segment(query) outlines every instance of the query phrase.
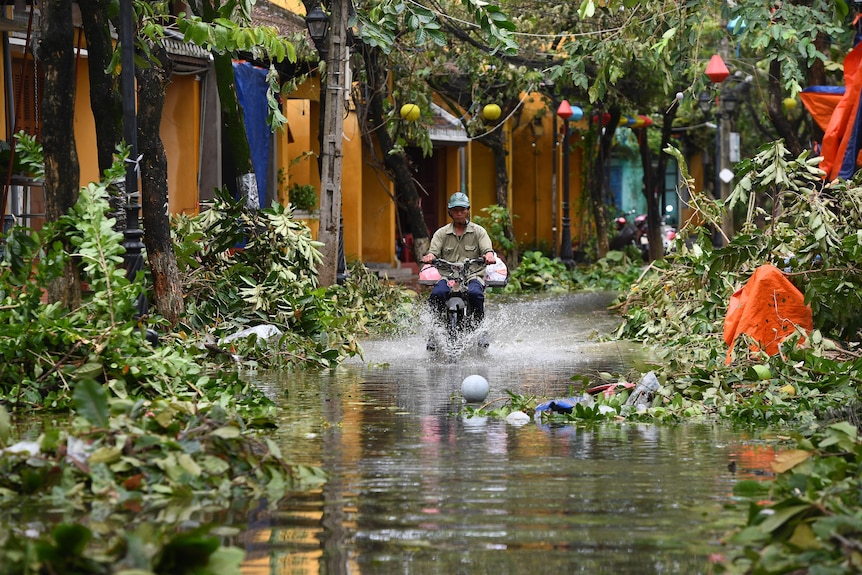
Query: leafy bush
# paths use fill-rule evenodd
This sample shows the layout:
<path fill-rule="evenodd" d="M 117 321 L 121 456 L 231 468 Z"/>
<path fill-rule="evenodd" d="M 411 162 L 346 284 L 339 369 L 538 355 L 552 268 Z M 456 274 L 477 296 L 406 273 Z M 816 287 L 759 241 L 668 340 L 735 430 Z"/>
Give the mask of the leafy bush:
<path fill-rule="evenodd" d="M 639 257 L 635 259 L 628 258 L 623 252 L 615 251 L 609 251 L 606 256 L 593 264 L 576 266 L 571 272 L 571 277 L 579 289 L 618 291 L 628 290 L 645 272 Z"/>
<path fill-rule="evenodd" d="M 779 143 L 763 147 L 756 157 L 741 164 L 742 177 L 729 202 L 729 207 L 738 202 L 749 203 L 749 216 L 742 229 L 727 246 L 714 250 L 705 231 L 701 230 L 691 247 L 683 249 L 666 263 L 656 265 L 655 270 L 634 288 L 624 302 L 625 322 L 619 335 L 634 339 L 651 340 L 697 333 L 720 333 L 729 296 L 762 264 L 770 263 L 788 272 L 788 276 L 803 293 L 814 314 L 815 326 L 827 336 L 847 341 L 858 341 L 862 324 L 862 233 L 862 189 L 856 181 L 822 185 L 815 161 L 804 156 L 789 161 L 787 150 Z M 756 199 L 768 198 L 770 213 L 757 207 Z M 755 224 L 766 222 L 760 230 Z M 634 316 L 630 311 L 639 310 Z"/>
<path fill-rule="evenodd" d="M 297 210 L 312 212 L 317 208 L 318 202 L 318 197 L 316 189 L 310 185 L 305 185 L 293 184 L 289 191 L 289 203 Z"/>
<path fill-rule="evenodd" d="M 510 272 L 510 278 L 509 283 L 505 289 L 505 293 L 514 293 L 524 291 L 540 291 L 563 292 L 570 291 L 574 286 L 568 269 L 560 260 L 548 258 L 538 251 L 529 251 L 524 253 L 519 266 Z"/>
<path fill-rule="evenodd" d="M 512 216 L 507 208 L 494 204 L 481 209 L 488 216 L 474 215 L 473 220 L 478 224 L 485 228 L 491 238 L 493 246 L 507 262 L 514 262 L 514 256 L 518 249 L 517 243 L 508 237 L 507 230 L 512 230 L 512 218 L 518 216 Z"/>
<path fill-rule="evenodd" d="M 781 453 L 773 464 L 778 476 L 772 481 L 741 481 L 734 486 L 734 494 L 751 502 L 745 525 L 727 541 L 742 550 L 716 559 L 715 573 L 858 573 L 860 568 L 859 541 L 862 536 L 862 519 L 859 514 L 860 500 L 859 468 L 862 463 L 862 444 L 856 427 L 846 422 L 839 422 L 797 436 L 795 448 Z"/>
<path fill-rule="evenodd" d="M 372 325 L 381 326 L 398 314 L 406 295 L 399 289 L 388 289 L 360 266 L 354 266 L 344 286 L 318 287 L 317 267 L 321 261 L 319 246 L 306 226 L 292 217 L 292 209 L 279 205 L 252 212 L 244 209 L 241 202 L 234 201 L 226 191 L 221 191 L 212 209 L 193 218 L 181 217 L 176 220 L 177 253 L 187 297 L 186 335 L 216 342 L 244 328 L 264 324 L 275 325 L 282 335 L 263 341 L 252 338 L 232 342 L 224 357 L 240 356 L 263 366 L 329 367 L 349 356 L 361 353 L 358 338 Z"/>
<path fill-rule="evenodd" d="M 716 573 L 773 573 L 806 572 L 841 573 L 858 572 L 859 508 L 858 416 L 838 423 L 830 416 L 858 405 L 862 361 L 858 354 L 862 321 L 862 273 L 862 189 L 859 174 L 853 180 L 824 183 L 816 160 L 805 155 L 792 159 L 780 141 L 761 148 L 755 157 L 740 164 L 741 177 L 726 207 L 747 206 L 747 215 L 741 230 L 724 248 L 713 249 L 706 232 L 696 230 L 694 240 L 665 262 L 656 265 L 619 303 L 623 321 L 618 335 L 653 345 L 664 388 L 665 401 L 697 402 L 707 411 L 747 425 L 765 425 L 801 430 L 800 447 L 776 460 L 777 480 L 761 484 L 745 525 L 730 541 L 743 547 L 715 560 Z M 726 365 L 723 323 L 730 297 L 762 263 L 779 266 L 802 292 L 813 311 L 815 330 L 808 334 L 803 346 L 798 336 L 787 339 L 776 356 L 750 352 L 747 340 L 739 343 L 740 352 L 732 364 Z M 706 220 L 719 221 L 721 211 L 693 191 L 693 204 L 703 207 Z M 742 481 L 736 491 L 743 496 L 752 485 Z M 766 488 L 771 501 L 762 500 Z"/>
<path fill-rule="evenodd" d="M 0 322 L 6 326 L 0 345 L 0 391 L 8 405 L 19 407 L 61 409 L 68 408 L 72 388 L 79 380 L 94 379 L 105 385 L 118 397 L 141 395 L 148 397 L 165 397 L 191 391 L 186 382 L 196 380 L 203 368 L 181 350 L 166 345 L 155 350 L 147 341 L 143 331 L 146 326 L 136 316 L 135 302 L 144 283 L 127 281 L 123 266 L 122 236 L 112 229 L 113 221 L 105 216 L 108 206 L 105 186 L 92 184 L 80 191 L 80 198 L 69 214 L 56 223 L 45 227 L 41 234 L 15 228 L 7 239 L 7 249 L 0 267 Z M 59 304 L 42 303 L 43 287 L 59 275 L 69 257 L 77 261 L 90 292 L 79 308 L 67 309 Z M 65 253 L 61 243 L 51 239 L 64 236 L 75 249 L 74 253 Z"/>
<path fill-rule="evenodd" d="M 519 266 L 510 273 L 510 281 L 505 291 L 509 293 L 548 291 L 554 293 L 578 290 L 598 290 L 619 291 L 628 289 L 643 273 L 643 267 L 626 257 L 622 252 L 612 251 L 605 257 L 593 264 L 576 266 L 570 269 L 560 260 L 550 258 L 537 251 L 527 251 L 524 255 Z"/>

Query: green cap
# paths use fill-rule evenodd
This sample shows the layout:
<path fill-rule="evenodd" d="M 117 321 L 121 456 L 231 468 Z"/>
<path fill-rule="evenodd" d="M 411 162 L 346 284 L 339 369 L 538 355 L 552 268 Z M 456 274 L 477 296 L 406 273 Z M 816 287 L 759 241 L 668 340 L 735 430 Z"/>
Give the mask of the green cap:
<path fill-rule="evenodd" d="M 467 195 L 461 192 L 456 192 L 451 195 L 448 202 L 448 209 L 459 207 L 464 208 L 469 208 L 471 204 Z"/>

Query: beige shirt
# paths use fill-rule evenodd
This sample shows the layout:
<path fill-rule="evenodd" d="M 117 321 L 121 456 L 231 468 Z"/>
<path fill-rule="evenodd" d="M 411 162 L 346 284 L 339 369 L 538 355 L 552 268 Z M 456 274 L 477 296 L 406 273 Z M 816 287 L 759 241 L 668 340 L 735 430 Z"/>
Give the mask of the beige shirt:
<path fill-rule="evenodd" d="M 486 253 L 494 251 L 490 237 L 485 229 L 479 225 L 468 221 L 464 233 L 460 236 L 455 233 L 454 224 L 450 222 L 436 231 L 431 239 L 429 252 L 438 258 L 453 262 L 462 262 L 468 258 L 476 258 L 481 257 Z M 484 283 L 483 279 L 485 275 L 485 265 L 470 274 L 469 279 L 477 278 Z"/>

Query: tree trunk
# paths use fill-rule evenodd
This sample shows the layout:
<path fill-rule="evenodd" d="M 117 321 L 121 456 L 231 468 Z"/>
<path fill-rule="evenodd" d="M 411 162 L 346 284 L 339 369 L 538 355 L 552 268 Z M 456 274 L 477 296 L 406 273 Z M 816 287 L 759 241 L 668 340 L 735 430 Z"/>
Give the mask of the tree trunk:
<path fill-rule="evenodd" d="M 46 220 L 55 222 L 77 202 L 79 179 L 79 167 L 74 138 L 74 101 L 75 79 L 72 7 L 72 0 L 47 0 L 41 4 L 41 38 L 36 55 L 42 63 L 45 76 L 42 98 L 43 126 L 42 140 L 45 170 Z M 48 286 L 48 301 L 62 302 L 69 307 L 75 307 L 80 304 L 80 284 L 78 271 L 70 261 L 65 267 L 63 276 Z"/>
<path fill-rule="evenodd" d="M 430 245 L 430 234 L 421 207 L 419 194 L 409 168 L 407 157 L 402 151 L 394 153 L 395 145 L 385 126 L 383 107 L 384 97 L 388 97 L 389 92 L 386 82 L 386 72 L 380 64 L 381 53 L 378 48 L 363 46 L 363 53 L 368 85 L 366 90 L 367 98 L 367 111 L 368 133 L 375 134 L 384 166 L 395 184 L 395 200 L 397 205 L 405 208 L 408 215 L 407 226 L 414 239 L 414 253 L 416 262 L 427 252 Z"/>
<path fill-rule="evenodd" d="M 87 58 L 90 86 L 90 103 L 94 118 L 97 148 L 98 166 L 101 173 L 111 167 L 117 146 L 122 140 L 122 100 L 116 83 L 108 69 L 112 60 L 114 48 L 110 32 L 110 23 L 108 17 L 108 10 L 111 3 L 107 0 L 79 0 L 83 26 L 87 40 Z"/>
<path fill-rule="evenodd" d="M 509 176 L 506 159 L 509 153 L 506 138 L 506 133 L 502 127 L 481 137 L 478 141 L 492 150 L 494 158 L 495 176 L 495 191 L 496 203 L 511 213 L 508 201 Z M 505 251 L 504 255 L 509 266 L 514 267 L 518 266 L 519 255 L 513 227 L 510 218 L 504 225 L 503 233 L 512 245 L 512 249 Z"/>
<path fill-rule="evenodd" d="M 236 93 L 236 84 L 232 58 L 229 53 L 213 53 L 218 93 L 221 104 L 221 111 L 225 137 L 230 146 L 233 161 L 236 171 L 236 183 L 238 196 L 244 198 L 246 207 L 250 209 L 258 209 L 260 205 L 256 177 L 252 162 L 250 147 L 247 137 L 243 112 Z"/>
<path fill-rule="evenodd" d="M 606 256 L 609 250 L 607 206 L 604 182 L 604 168 L 606 160 L 609 156 L 615 133 L 621 114 L 620 109 L 615 106 L 610 108 L 610 118 L 604 125 L 606 129 L 602 130 L 602 112 L 598 114 L 600 124 L 597 129 L 597 143 L 595 156 L 592 158 L 591 175 L 588 185 L 591 208 L 596 230 L 597 244 L 597 257 L 600 259 Z"/>
<path fill-rule="evenodd" d="M 216 75 L 217 89 L 219 97 L 225 138 L 231 149 L 231 157 L 236 170 L 236 182 L 238 197 L 244 198 L 246 207 L 250 209 L 258 209 L 260 205 L 256 178 L 252 162 L 250 146 L 248 142 L 243 112 L 237 96 L 232 56 L 229 52 L 220 53 L 212 51 Z M 193 12 L 207 22 L 211 23 L 220 17 L 217 7 L 206 1 L 189 3 Z"/>
<path fill-rule="evenodd" d="M 106 0 L 79 0 L 78 4 L 81 11 L 83 28 L 86 33 L 90 90 L 90 104 L 94 119 L 98 165 L 100 174 L 112 166 L 115 151 L 122 140 L 123 129 L 122 106 L 122 99 L 113 75 L 109 72 L 114 50 L 110 29 L 108 14 L 110 3 Z M 118 187 L 111 185 L 109 189 L 109 202 L 111 209 L 109 216 L 115 218 L 116 222 L 114 229 L 119 232 L 124 232 L 126 224 L 126 199 Z"/>
<path fill-rule="evenodd" d="M 138 86 L 137 137 L 138 151 L 141 156 L 142 215 L 146 232 L 144 239 L 154 287 L 154 300 L 159 313 L 174 326 L 179 320 L 184 307 L 176 259 L 171 238 L 171 229 L 168 214 L 168 170 L 167 159 L 160 133 L 160 126 L 166 89 L 171 79 L 171 61 L 163 45 L 150 45 L 151 57 L 146 67 L 136 67 L 136 77 Z M 140 51 L 137 56 L 145 58 Z"/>
<path fill-rule="evenodd" d="M 652 165 L 652 156 L 647 137 L 647 128 L 643 128 L 638 131 L 638 140 L 644 174 L 642 191 L 647 202 L 647 223 L 649 246 L 649 260 L 653 261 L 664 257 L 664 243 L 661 235 L 662 213 L 662 200 L 664 193 L 664 176 L 668 162 L 668 155 L 662 151 L 658 156 L 655 169 Z M 661 145 L 661 151 L 669 144 L 672 133 L 673 123 L 678 110 L 678 105 L 676 99 L 673 105 L 665 111 L 663 119 Z"/>

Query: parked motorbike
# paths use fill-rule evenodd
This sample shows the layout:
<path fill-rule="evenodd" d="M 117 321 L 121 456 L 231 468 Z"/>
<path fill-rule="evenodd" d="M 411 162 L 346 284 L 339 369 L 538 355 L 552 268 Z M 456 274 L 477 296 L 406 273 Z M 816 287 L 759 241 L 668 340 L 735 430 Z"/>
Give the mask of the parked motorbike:
<path fill-rule="evenodd" d="M 437 258 L 420 270 L 419 285 L 434 286 L 442 279 L 446 280 L 450 290 L 441 317 L 435 318 L 445 334 L 445 341 L 439 343 L 433 333 L 427 347 L 432 351 L 437 350 L 441 347 L 438 343 L 446 344 L 443 350 L 451 353 L 463 347 L 459 344 L 475 332 L 477 327 L 472 320 L 473 315 L 468 293 L 468 279 L 476 270 L 486 267 L 485 287 L 503 287 L 507 284 L 508 276 L 505 265 L 498 257 L 496 265 L 486 266 L 484 258 L 476 258 L 466 259 L 462 262 L 452 262 Z M 478 349 L 485 349 L 489 346 L 487 334 L 481 332 L 477 340 Z"/>
<path fill-rule="evenodd" d="M 635 217 L 633 222 L 628 221 L 627 217 L 621 216 L 616 219 L 617 233 L 611 240 L 609 245 L 610 249 L 622 251 L 629 245 L 634 245 L 640 252 L 645 262 L 649 260 L 649 240 L 646 214 L 642 214 Z M 665 254 L 671 253 L 675 249 L 676 229 L 662 218 L 661 229 L 661 237 Z"/>
<path fill-rule="evenodd" d="M 626 217 L 621 216 L 616 219 L 617 233 L 609 242 L 609 249 L 620 251 L 625 251 L 627 246 L 634 246 L 641 254 L 644 260 L 648 260 L 648 239 L 646 223 L 646 215 L 642 215 L 635 217 L 633 222 L 629 221 Z"/>
<path fill-rule="evenodd" d="M 677 231 L 675 227 L 663 221 L 661 229 L 662 233 L 662 238 L 664 249 L 664 253 L 667 254 L 675 252 Z"/>

